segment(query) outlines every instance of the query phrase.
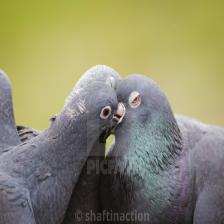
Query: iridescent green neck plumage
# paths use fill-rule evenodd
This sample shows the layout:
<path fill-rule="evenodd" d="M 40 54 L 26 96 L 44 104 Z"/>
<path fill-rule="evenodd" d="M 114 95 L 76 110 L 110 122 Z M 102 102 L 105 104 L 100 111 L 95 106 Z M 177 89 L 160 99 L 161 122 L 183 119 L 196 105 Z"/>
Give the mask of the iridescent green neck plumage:
<path fill-rule="evenodd" d="M 149 210 L 156 212 L 153 210 L 158 208 L 162 209 L 165 208 L 170 197 L 170 193 L 176 191 L 175 186 L 175 180 L 169 177 L 173 171 L 172 167 L 176 164 L 175 160 L 180 153 L 182 148 L 181 137 L 179 129 L 174 118 L 169 119 L 161 113 L 161 114 L 158 113 L 153 115 L 148 123 L 144 123 L 135 121 L 128 130 L 130 138 L 127 143 L 128 145 L 124 154 L 116 159 L 117 168 L 120 176 L 122 176 L 122 184 L 126 186 L 125 182 L 130 183 L 129 185 L 134 189 L 133 192 L 129 188 L 126 192 L 132 197 L 137 194 L 138 196 L 144 200 L 150 201 Z M 117 143 L 118 148 L 114 150 L 120 151 L 119 146 L 119 140 Z M 121 136 L 120 140 L 122 140 Z"/>
<path fill-rule="evenodd" d="M 182 148 L 182 144 L 181 135 L 178 127 L 174 118 L 172 119 L 168 119 L 161 113 L 153 114 L 149 122 L 145 123 L 141 123 L 137 121 L 133 123 L 128 131 L 130 134 L 130 138 L 127 143 L 128 145 L 128 149 L 122 159 L 127 159 L 129 166 L 132 164 L 131 168 L 133 172 L 141 166 L 147 168 L 150 173 L 157 173 L 168 168 L 175 158 L 180 152 Z"/>

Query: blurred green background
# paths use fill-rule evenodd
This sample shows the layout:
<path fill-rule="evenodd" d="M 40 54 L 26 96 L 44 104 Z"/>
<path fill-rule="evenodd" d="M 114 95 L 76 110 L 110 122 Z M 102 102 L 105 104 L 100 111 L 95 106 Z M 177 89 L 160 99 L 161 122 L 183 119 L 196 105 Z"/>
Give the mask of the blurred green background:
<path fill-rule="evenodd" d="M 30 0 L 12 1 L 0 0 L 0 65 L 9 75 L 13 85 L 15 111 L 17 123 L 29 125 L 39 129 L 47 128 L 50 116 L 60 111 L 67 96 L 82 73 L 91 66 L 97 64 L 105 64 L 114 68 L 123 76 L 132 73 L 142 73 L 150 76 L 165 90 L 175 112 L 196 117 L 206 122 L 224 125 L 224 24 L 223 1 L 182 1 L 142 0 L 136 1 L 106 0 L 102 1 L 68 0 L 42 0 L 36 1 Z"/>

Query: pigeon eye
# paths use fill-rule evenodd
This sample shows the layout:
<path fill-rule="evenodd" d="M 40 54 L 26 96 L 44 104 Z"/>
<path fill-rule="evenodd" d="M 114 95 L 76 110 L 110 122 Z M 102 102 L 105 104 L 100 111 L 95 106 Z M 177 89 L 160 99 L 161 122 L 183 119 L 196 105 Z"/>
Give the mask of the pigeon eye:
<path fill-rule="evenodd" d="M 111 107 L 109 106 L 104 107 L 101 111 L 100 116 L 102 119 L 107 119 L 111 114 Z"/>
<path fill-rule="evenodd" d="M 133 108 L 137 108 L 141 103 L 141 97 L 139 93 L 140 92 L 134 91 L 130 94 L 129 99 L 129 105 Z"/>
<path fill-rule="evenodd" d="M 110 76 L 106 81 L 106 84 L 110 86 L 111 88 L 115 89 L 116 85 L 116 81 L 114 77 Z"/>

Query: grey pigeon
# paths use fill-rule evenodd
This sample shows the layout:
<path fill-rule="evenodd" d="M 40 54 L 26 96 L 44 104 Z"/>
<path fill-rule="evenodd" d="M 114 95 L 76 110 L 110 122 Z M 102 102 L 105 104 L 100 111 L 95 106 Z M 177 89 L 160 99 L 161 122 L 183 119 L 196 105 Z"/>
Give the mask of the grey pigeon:
<path fill-rule="evenodd" d="M 100 159 L 104 158 L 105 152 L 105 139 L 101 138 L 104 136 L 101 136 L 96 142 L 93 147 L 91 151 L 88 159 L 83 169 L 76 186 L 74 190 L 67 210 L 65 216 L 63 223 L 90 223 L 90 220 L 87 219 L 88 214 L 92 213 L 96 214 L 100 211 L 99 198 L 99 169 Z M 117 84 L 119 79 L 120 79 L 118 73 L 110 67 L 103 65 L 98 65 L 89 69 L 82 77 L 76 85 L 75 88 L 79 88 L 86 85 L 93 81 L 97 81 L 103 84 L 108 84 L 111 88 L 116 89 Z M 38 135 L 40 132 L 32 128 L 22 126 L 18 126 L 17 128 L 22 142 L 25 142 Z M 82 216 L 79 215 L 80 211 Z M 91 221 L 94 222 L 94 220 Z"/>
<path fill-rule="evenodd" d="M 16 126 L 13 112 L 12 99 L 11 85 L 9 80 L 6 74 L 1 70 L 0 71 L 0 154 L 4 151 L 7 146 L 14 146 L 20 143 L 19 137 L 17 132 L 16 130 Z"/>
<path fill-rule="evenodd" d="M 0 224 L 30 224 L 37 223 L 56 224 L 62 222 L 66 208 L 68 205 L 73 189 L 77 182 L 81 171 L 85 162 L 99 135 L 116 124 L 117 120 L 113 116 L 118 107 L 117 97 L 113 89 L 108 84 L 102 85 L 102 82 L 93 81 L 73 90 L 62 111 L 52 122 L 50 127 L 36 137 L 26 142 L 14 147 L 7 148 L 6 152 L 1 155 L 0 166 Z"/>
<path fill-rule="evenodd" d="M 86 162 L 78 181 L 75 187 L 64 219 L 63 224 L 86 223 L 94 223 L 95 221 L 94 217 L 89 217 L 90 214 L 96 214 L 101 211 L 99 201 L 99 191 L 100 173 L 99 166 L 100 162 L 105 156 L 105 142 L 106 138 L 110 133 L 103 134 L 95 143 Z M 103 85 L 107 84 L 113 89 L 115 90 L 120 79 L 119 74 L 113 69 L 107 66 L 103 65 L 96 65 L 88 70 L 82 77 L 76 85 L 76 87 L 81 87 L 86 84 L 90 82 L 98 81 Z M 123 113 L 121 103 L 117 111 L 115 116 L 122 116 L 117 119 L 122 120 Z"/>
<path fill-rule="evenodd" d="M 110 214 L 107 221 L 111 223 L 139 223 L 162 224 L 224 224 L 224 129 L 215 126 L 204 124 L 194 119 L 180 116 L 174 117 L 171 107 L 165 95 L 157 85 L 157 84 L 148 78 L 141 75 L 130 75 L 120 83 L 117 90 L 117 94 L 119 102 L 123 102 L 126 107 L 126 115 L 122 122 L 115 130 L 115 143 L 110 150 L 107 156 L 108 172 L 101 175 L 101 199 L 103 214 Z"/>

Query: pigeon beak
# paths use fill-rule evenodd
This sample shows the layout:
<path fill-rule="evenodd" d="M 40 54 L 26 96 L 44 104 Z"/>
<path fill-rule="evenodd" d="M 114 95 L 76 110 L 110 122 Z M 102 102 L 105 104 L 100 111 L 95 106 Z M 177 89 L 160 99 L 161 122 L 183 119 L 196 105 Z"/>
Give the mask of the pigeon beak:
<path fill-rule="evenodd" d="M 119 103 L 118 106 L 116 113 L 113 115 L 113 121 L 117 122 L 116 123 L 116 125 L 117 125 L 122 122 L 123 119 L 125 115 L 126 111 L 126 109 L 123 103 Z"/>

